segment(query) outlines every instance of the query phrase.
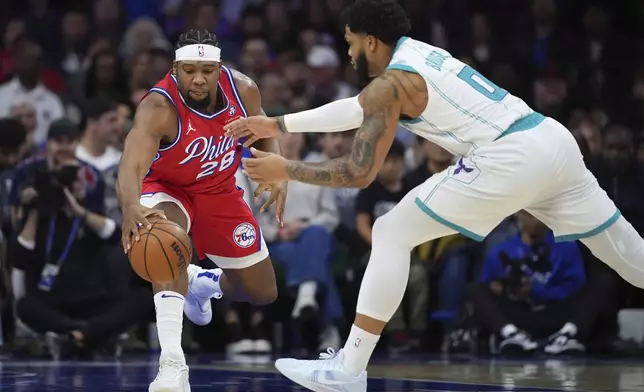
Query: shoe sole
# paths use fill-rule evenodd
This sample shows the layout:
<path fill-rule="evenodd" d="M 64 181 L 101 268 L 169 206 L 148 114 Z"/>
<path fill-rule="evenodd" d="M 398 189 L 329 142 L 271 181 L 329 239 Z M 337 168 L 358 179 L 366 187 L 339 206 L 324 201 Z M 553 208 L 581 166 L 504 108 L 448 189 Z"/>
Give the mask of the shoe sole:
<path fill-rule="evenodd" d="M 296 373 L 292 375 L 288 375 L 288 370 L 281 368 L 280 367 L 276 361 L 275 366 L 280 373 L 291 381 L 310 390 L 314 392 L 338 392 L 340 385 L 335 388 L 327 387 L 321 384 L 314 383 L 307 379 L 301 380 L 296 380 L 295 377 L 300 375 Z"/>

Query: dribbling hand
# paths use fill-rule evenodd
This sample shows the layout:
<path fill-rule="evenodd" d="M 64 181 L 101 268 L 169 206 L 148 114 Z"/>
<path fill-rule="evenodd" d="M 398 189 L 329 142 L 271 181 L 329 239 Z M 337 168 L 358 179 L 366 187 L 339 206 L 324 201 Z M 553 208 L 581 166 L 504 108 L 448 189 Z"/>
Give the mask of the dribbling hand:
<path fill-rule="evenodd" d="M 149 230 L 152 226 L 148 219 L 154 216 L 164 219 L 168 219 L 167 218 L 163 210 L 157 209 L 149 208 L 139 204 L 135 204 L 124 208 L 122 227 L 122 243 L 124 251 L 127 254 L 131 248 L 133 242 L 140 241 L 139 228 L 144 227 Z"/>
<path fill-rule="evenodd" d="M 248 147 L 260 139 L 264 139 L 280 135 L 280 129 L 275 118 L 260 116 L 252 116 L 247 118 L 240 118 L 229 123 L 224 126 L 226 133 L 225 135 L 234 139 L 248 138 L 243 145 L 244 147 Z"/>

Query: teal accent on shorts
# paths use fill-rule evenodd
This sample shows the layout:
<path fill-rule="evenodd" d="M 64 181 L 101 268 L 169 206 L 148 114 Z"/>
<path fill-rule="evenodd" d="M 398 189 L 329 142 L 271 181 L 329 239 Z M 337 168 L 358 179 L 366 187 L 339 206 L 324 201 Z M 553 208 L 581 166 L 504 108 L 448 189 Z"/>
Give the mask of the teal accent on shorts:
<path fill-rule="evenodd" d="M 421 74 L 419 72 L 412 67 L 408 65 L 404 64 L 394 64 L 387 66 L 386 70 L 399 70 L 412 73 L 419 74 Z"/>
<path fill-rule="evenodd" d="M 542 114 L 537 112 L 533 112 L 533 113 L 522 118 L 516 121 L 505 131 L 497 138 L 497 140 L 501 138 L 514 133 L 521 132 L 532 129 L 541 123 L 547 118 Z"/>
<path fill-rule="evenodd" d="M 427 206 L 418 196 L 415 200 L 416 205 L 424 212 L 432 218 L 443 225 L 450 228 L 467 237 L 473 240 L 480 242 L 484 241 L 484 237 L 476 234 L 458 225 L 448 221 L 438 215 Z"/>
<path fill-rule="evenodd" d="M 615 213 L 606 221 L 594 229 L 584 233 L 578 234 L 574 234 L 558 236 L 555 237 L 555 242 L 569 242 L 576 241 L 582 239 L 591 237 L 599 234 L 611 226 L 621 217 L 621 213 L 618 208 Z"/>

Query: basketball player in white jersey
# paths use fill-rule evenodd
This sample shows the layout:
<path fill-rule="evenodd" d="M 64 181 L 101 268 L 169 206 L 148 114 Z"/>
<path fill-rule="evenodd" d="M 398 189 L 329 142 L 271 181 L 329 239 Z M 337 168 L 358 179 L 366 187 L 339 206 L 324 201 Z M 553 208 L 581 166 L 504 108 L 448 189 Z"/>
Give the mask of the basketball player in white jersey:
<path fill-rule="evenodd" d="M 433 176 L 412 191 L 390 212 L 376 220 L 373 229 L 372 251 L 359 294 L 356 319 L 344 348 L 337 353 L 330 351 L 314 361 L 280 359 L 275 363 L 278 370 L 293 381 L 314 391 L 363 392 L 367 390 L 366 367 L 385 324 L 392 317 L 404 295 L 409 272 L 411 250 L 421 243 L 457 232 L 480 241 L 507 216 L 524 209 L 549 226 L 559 241 L 580 240 L 599 258 L 636 286 L 644 287 L 644 241 L 620 213 L 585 166 L 579 149 L 571 133 L 555 120 L 534 111 L 524 103 L 442 49 L 405 37 L 410 27 L 404 11 L 395 0 L 358 0 L 346 10 L 345 38 L 350 46 L 349 54 L 358 72 L 375 78 L 358 97 L 334 102 L 316 109 L 273 119 L 255 117 L 231 123 L 227 128 L 230 135 L 251 137 L 249 142 L 281 132 L 326 132 L 341 131 L 359 127 L 350 156 L 319 163 L 294 162 L 273 154 L 252 150 L 256 158 L 244 161 L 245 173 L 257 182 L 288 180 L 333 187 L 365 187 L 373 181 L 387 154 L 399 124 L 461 157 L 457 164 Z"/>

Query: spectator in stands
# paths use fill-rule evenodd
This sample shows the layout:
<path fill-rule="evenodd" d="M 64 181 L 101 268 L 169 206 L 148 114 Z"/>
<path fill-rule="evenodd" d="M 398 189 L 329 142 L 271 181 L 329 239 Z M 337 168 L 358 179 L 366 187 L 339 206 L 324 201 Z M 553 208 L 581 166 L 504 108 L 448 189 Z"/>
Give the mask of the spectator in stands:
<path fill-rule="evenodd" d="M 631 129 L 622 126 L 614 125 L 608 127 L 603 134 L 603 147 L 601 159 L 593 169 L 599 183 L 615 203 L 622 213 L 639 233 L 644 232 L 644 208 L 641 203 L 644 198 L 644 189 L 641 185 L 644 178 L 643 173 L 636 161 L 635 154 L 635 138 Z"/>
<path fill-rule="evenodd" d="M 8 118 L 4 119 L 0 119 L 0 226 L 5 236 L 10 238 L 11 232 L 11 209 L 9 200 L 9 196 L 12 185 L 13 169 L 18 163 L 20 158 L 23 147 L 26 143 L 26 132 L 25 128 L 18 120 Z"/>
<path fill-rule="evenodd" d="M 64 72 L 67 92 L 76 102 L 81 102 L 83 80 L 86 70 L 90 67 L 89 38 L 89 22 L 87 14 L 79 10 L 70 10 L 64 14 L 61 22 L 62 44 L 61 62 L 60 67 Z"/>
<path fill-rule="evenodd" d="M 377 219 L 391 210 L 404 196 L 409 190 L 405 188 L 403 180 L 405 147 L 400 141 L 395 139 L 378 174 L 377 180 L 358 193 L 356 201 L 356 227 L 359 234 L 365 242 L 371 245 L 373 224 Z M 409 323 L 405 322 L 404 305 L 400 306 L 387 326 L 387 332 L 392 335 L 392 348 L 396 350 L 409 348 L 408 344 L 418 349 L 419 339 L 427 327 L 428 293 L 427 273 L 423 264 L 417 259 L 413 259 L 410 274 L 410 281 L 407 287 L 407 295 L 404 302 L 410 308 Z"/>
<path fill-rule="evenodd" d="M 86 120 L 83 133 L 76 149 L 76 157 L 81 160 L 92 165 L 101 172 L 118 164 L 122 152 L 115 147 L 119 142 L 119 138 L 122 134 L 122 129 L 123 125 L 120 120 L 117 110 L 117 105 L 106 98 L 94 98 L 87 102 L 84 112 Z"/>
<path fill-rule="evenodd" d="M 328 46 L 314 46 L 307 55 L 307 64 L 311 69 L 312 78 L 311 80 L 313 88 L 310 94 L 310 100 L 313 107 L 317 107 L 329 102 L 353 96 L 357 93 L 355 88 L 344 81 L 338 78 L 341 64 L 337 52 Z"/>
<path fill-rule="evenodd" d="M 26 138 L 25 142 L 22 146 L 22 149 L 20 153 L 20 158 L 24 159 L 37 153 L 39 149 L 43 145 L 37 145 L 35 139 L 37 124 L 37 116 L 35 106 L 28 102 L 16 102 L 10 109 L 10 117 L 14 118 L 21 122 L 26 131 Z"/>
<path fill-rule="evenodd" d="M 335 231 L 335 236 L 337 241 L 347 246 L 349 255 L 353 259 L 360 260 L 369 251 L 370 246 L 356 230 L 356 199 L 360 189 L 354 188 L 335 188 L 333 191 L 340 221 Z M 328 133 L 319 135 L 319 144 L 321 148 L 321 152 L 312 152 L 308 154 L 307 161 L 315 162 L 338 158 L 345 155 L 347 148 L 351 150 L 354 132 L 349 131 L 340 133 Z"/>
<path fill-rule="evenodd" d="M 485 329 L 501 336 L 500 351 L 505 354 L 524 354 L 536 352 L 538 344 L 533 338 L 551 338 L 544 350 L 552 354 L 582 352 L 586 349 L 583 343 L 603 306 L 601 296 L 607 296 L 612 288 L 602 283 L 599 287 L 592 283 L 588 285 L 588 290 L 583 290 L 587 281 L 585 266 L 577 242 L 555 242 L 553 234 L 546 226 L 526 212 L 522 211 L 518 214 L 521 231 L 519 235 L 496 246 L 486 255 L 479 280 L 471 285 L 471 297 L 478 320 Z"/>
<path fill-rule="evenodd" d="M 404 160 L 405 149 L 403 144 L 397 140 L 394 140 L 376 180 L 366 188 L 360 191 L 357 197 L 356 204 L 356 224 L 357 230 L 365 242 L 371 245 L 372 237 L 372 227 L 375 220 L 390 211 L 404 196 L 407 192 L 403 182 Z"/>
<path fill-rule="evenodd" d="M 150 63 L 149 68 L 145 71 L 149 74 L 147 76 L 150 83 L 155 84 L 166 76 L 165 75 L 172 69 L 174 58 L 174 52 L 167 47 L 162 46 L 160 47 L 154 47 L 149 51 L 150 57 Z"/>
<path fill-rule="evenodd" d="M 48 89 L 41 83 L 42 51 L 40 45 L 23 37 L 13 45 L 12 50 L 15 77 L 0 86 L 0 117 L 8 117 L 11 107 L 16 103 L 28 102 L 34 105 L 37 115 L 35 139 L 36 143 L 44 142 L 50 124 L 64 115 L 64 107 L 59 97 Z"/>
<path fill-rule="evenodd" d="M 114 221 L 104 216 L 102 212 L 102 203 L 95 204 L 95 200 L 102 201 L 103 190 L 100 184 L 100 174 L 93 168 L 77 160 L 70 155 L 55 168 L 44 166 L 34 173 L 34 183 L 28 188 L 22 189 L 34 195 L 29 204 L 24 206 L 27 219 L 11 249 L 11 257 L 15 263 L 14 267 L 23 273 L 23 293 L 18 294 L 17 312 L 20 319 L 33 330 L 39 333 L 46 333 L 54 356 L 58 355 L 61 345 L 73 350 L 90 350 L 104 347 L 108 339 L 115 337 L 131 325 L 144 320 L 152 306 L 152 295 L 149 289 L 141 288 L 134 292 L 119 294 L 112 292 L 114 281 L 109 281 L 115 268 L 109 264 L 115 260 L 106 257 L 108 246 L 116 246 L 121 235 Z M 51 130 L 50 136 L 53 140 L 60 137 L 56 122 Z"/>
<path fill-rule="evenodd" d="M 101 98 L 119 102 L 125 101 L 128 97 L 127 80 L 126 76 L 122 69 L 120 60 L 117 53 L 110 50 L 105 50 L 94 55 L 91 59 L 91 63 L 86 75 L 84 91 L 85 97 L 90 99 L 97 98 Z"/>
<path fill-rule="evenodd" d="M 342 316 L 342 307 L 336 285 L 332 276 L 331 263 L 334 247 L 333 231 L 337 226 L 339 219 L 332 189 L 306 184 L 294 184 L 289 184 L 288 206 L 284 215 L 284 226 L 280 227 L 276 224 L 274 211 L 259 214 L 257 218 L 269 247 L 273 260 L 284 268 L 286 275 L 286 285 L 295 297 L 295 303 L 291 316 L 301 324 L 307 338 L 313 335 L 316 339 L 322 331 L 316 331 L 321 324 L 323 329 L 331 325 Z M 282 154 L 290 159 L 300 159 L 304 143 L 304 134 L 290 134 L 281 139 Z M 317 345 L 308 348 L 318 349 Z"/>

